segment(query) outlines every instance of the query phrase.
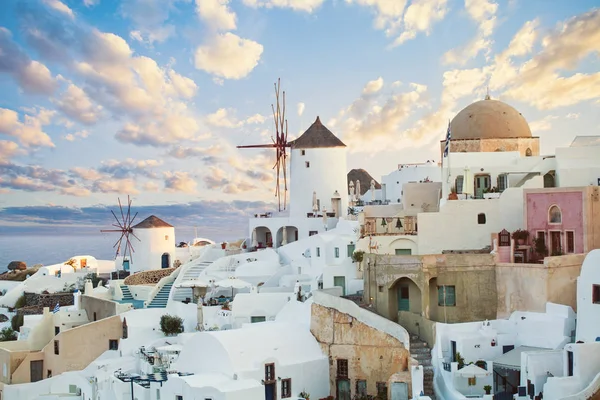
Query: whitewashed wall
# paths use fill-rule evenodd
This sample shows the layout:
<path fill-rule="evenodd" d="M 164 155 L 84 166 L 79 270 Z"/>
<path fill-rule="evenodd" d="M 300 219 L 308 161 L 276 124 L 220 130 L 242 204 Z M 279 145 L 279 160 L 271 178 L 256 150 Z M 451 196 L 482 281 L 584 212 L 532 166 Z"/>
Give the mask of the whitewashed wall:
<path fill-rule="evenodd" d="M 419 182 L 428 179 L 434 182 L 441 182 L 441 167 L 432 162 L 430 162 L 423 164 L 400 165 L 398 170 L 393 171 L 387 175 L 382 176 L 380 184 L 385 185 L 385 198 L 392 203 L 397 203 L 401 202 L 403 189 L 402 188 L 405 183 L 414 182 Z"/>
<path fill-rule="evenodd" d="M 577 331 L 576 335 L 577 341 L 590 342 L 594 342 L 600 335 L 600 304 L 593 304 L 592 291 L 593 285 L 600 285 L 600 249 L 590 251 L 586 257 L 582 266 L 580 275 L 577 282 L 577 304 L 578 312 Z"/>
<path fill-rule="evenodd" d="M 600 158 L 598 155 L 600 152 L 600 146 L 591 146 L 587 147 L 576 147 L 556 148 L 556 154 L 557 176 L 558 184 L 562 187 L 569 187 L 588 186 L 590 185 L 597 186 L 600 178 Z"/>
<path fill-rule="evenodd" d="M 135 250 L 130 267 L 131 273 L 149 270 L 161 269 L 162 265 L 162 256 L 164 252 L 170 254 L 170 267 L 175 259 L 175 231 L 173 227 L 163 227 L 161 228 L 150 228 L 134 229 L 134 233 L 140 240 L 133 238 L 130 239 Z"/>

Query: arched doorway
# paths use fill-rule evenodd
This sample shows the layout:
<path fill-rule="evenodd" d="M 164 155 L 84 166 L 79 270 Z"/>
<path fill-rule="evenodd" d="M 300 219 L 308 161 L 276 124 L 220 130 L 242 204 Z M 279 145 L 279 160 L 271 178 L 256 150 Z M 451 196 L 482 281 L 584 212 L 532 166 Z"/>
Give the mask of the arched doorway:
<path fill-rule="evenodd" d="M 161 268 L 169 268 L 170 266 L 170 254 L 168 253 L 163 253 L 161 257 Z"/>
<path fill-rule="evenodd" d="M 544 188 L 548 188 L 555 187 L 555 175 L 554 171 L 549 171 L 551 172 L 546 173 L 543 178 Z"/>
<path fill-rule="evenodd" d="M 284 245 L 283 240 L 284 239 L 283 230 L 285 228 L 286 230 L 286 243 L 284 244 L 288 244 L 294 242 L 298 240 L 298 230 L 296 227 L 292 226 L 286 226 L 278 229 L 276 237 L 276 242 L 274 243 L 275 247 L 279 247 L 283 245 Z"/>
<path fill-rule="evenodd" d="M 273 247 L 273 239 L 271 231 L 269 228 L 262 226 L 255 228 L 256 232 L 256 236 L 257 248 L 262 248 Z"/>
<path fill-rule="evenodd" d="M 397 316 L 399 311 L 415 313 L 421 315 L 422 311 L 421 289 L 418 286 L 414 281 L 407 277 L 404 277 L 397 280 L 391 287 L 389 291 L 390 310 L 392 315 Z"/>

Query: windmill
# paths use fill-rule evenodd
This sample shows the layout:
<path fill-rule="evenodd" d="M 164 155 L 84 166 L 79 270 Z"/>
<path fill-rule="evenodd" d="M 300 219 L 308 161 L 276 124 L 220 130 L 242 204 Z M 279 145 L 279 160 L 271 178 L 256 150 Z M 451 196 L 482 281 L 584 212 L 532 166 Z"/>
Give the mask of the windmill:
<path fill-rule="evenodd" d="M 115 258 L 119 256 L 122 248 L 123 247 L 123 258 L 125 259 L 129 252 L 129 258 L 132 259 L 132 254 L 134 253 L 134 249 L 131 243 L 129 236 L 131 235 L 139 241 L 141 240 L 133 233 L 132 225 L 137 215 L 137 213 L 131 218 L 131 206 L 132 200 L 128 197 L 127 211 L 124 212 L 120 199 L 118 199 L 121 217 L 121 219 L 118 218 L 114 211 L 110 210 L 116 221 L 116 223 L 111 224 L 116 229 L 101 230 L 101 232 L 120 232 L 121 234 L 118 240 L 113 246 L 116 250 Z M 123 241 L 125 241 L 124 246 L 123 245 Z"/>
<path fill-rule="evenodd" d="M 276 169 L 276 181 L 275 196 L 278 200 L 279 211 L 286 210 L 287 194 L 287 168 L 286 170 L 287 148 L 292 146 L 287 140 L 288 130 L 287 120 L 285 117 L 286 108 L 285 99 L 285 91 L 280 92 L 280 78 L 274 85 L 275 87 L 276 105 L 271 104 L 275 127 L 275 138 L 271 137 L 273 144 L 267 144 L 237 146 L 237 148 L 274 148 L 276 151 L 276 162 L 272 169 Z M 283 191 L 281 187 L 283 184 Z"/>

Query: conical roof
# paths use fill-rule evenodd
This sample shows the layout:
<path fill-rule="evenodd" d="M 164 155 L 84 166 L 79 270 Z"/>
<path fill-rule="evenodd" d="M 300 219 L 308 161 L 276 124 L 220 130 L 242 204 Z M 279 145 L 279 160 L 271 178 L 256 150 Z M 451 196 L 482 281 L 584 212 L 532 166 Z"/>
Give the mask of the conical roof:
<path fill-rule="evenodd" d="M 300 137 L 290 143 L 292 148 L 302 149 L 315 148 L 346 147 L 347 146 L 326 127 L 321 122 L 318 116 L 315 121 Z"/>
<path fill-rule="evenodd" d="M 133 227 L 135 229 L 161 228 L 168 227 L 174 227 L 157 217 L 153 215 L 152 215 L 147 218 Z"/>

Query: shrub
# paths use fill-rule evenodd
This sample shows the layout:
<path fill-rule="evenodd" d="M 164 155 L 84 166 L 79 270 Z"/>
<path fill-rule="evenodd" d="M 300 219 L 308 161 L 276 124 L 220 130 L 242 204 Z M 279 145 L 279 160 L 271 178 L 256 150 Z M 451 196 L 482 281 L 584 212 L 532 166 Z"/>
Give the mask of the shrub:
<path fill-rule="evenodd" d="M 20 327 L 23 325 L 24 319 L 23 315 L 21 314 L 17 314 L 13 316 L 11 320 L 11 327 L 13 331 L 19 331 Z"/>
<path fill-rule="evenodd" d="M 26 299 L 24 295 L 22 295 L 16 300 L 14 308 L 17 309 L 21 308 L 26 306 Z"/>
<path fill-rule="evenodd" d="M 361 250 L 357 250 L 353 252 L 352 257 L 353 261 L 355 262 L 359 262 L 359 263 L 363 261 L 365 252 Z"/>
<path fill-rule="evenodd" d="M 0 342 L 10 341 L 18 339 L 17 338 L 17 333 L 10 327 L 4 327 L 0 332 Z"/>
<path fill-rule="evenodd" d="M 173 336 L 184 332 L 183 321 L 180 317 L 176 316 L 172 316 L 168 314 L 164 314 L 166 315 L 161 316 L 160 325 L 160 330 L 167 336 Z"/>

